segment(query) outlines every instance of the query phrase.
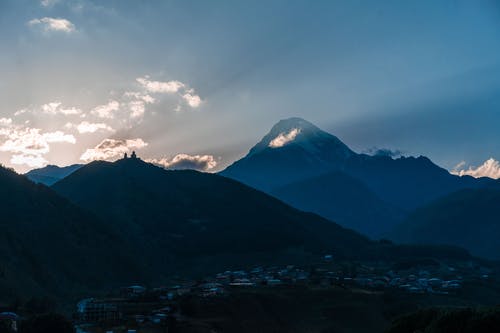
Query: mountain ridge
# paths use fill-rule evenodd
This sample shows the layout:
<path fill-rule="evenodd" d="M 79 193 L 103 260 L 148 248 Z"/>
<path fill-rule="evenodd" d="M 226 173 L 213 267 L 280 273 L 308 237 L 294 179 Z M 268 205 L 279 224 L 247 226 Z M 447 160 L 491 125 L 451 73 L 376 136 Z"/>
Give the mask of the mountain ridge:
<path fill-rule="evenodd" d="M 41 183 L 50 186 L 83 166 L 83 164 L 74 164 L 62 167 L 55 165 L 48 165 L 42 168 L 35 169 L 31 170 L 24 175 L 30 179 L 30 180 L 36 183 Z"/>
<path fill-rule="evenodd" d="M 492 179 L 477 179 L 470 177 L 459 177 L 436 165 L 429 158 L 422 156 L 417 157 L 405 156 L 394 158 L 390 156 L 361 154 L 353 151 L 335 136 L 325 132 L 301 118 L 290 118 L 278 122 L 250 151 L 246 156 L 235 162 L 218 174 L 235 179 L 277 197 L 299 208 L 309 210 L 332 220 L 342 221 L 342 225 L 374 237 L 380 237 L 403 220 L 409 212 L 438 198 L 463 188 L 478 188 L 487 187 L 500 188 L 500 182 Z M 352 184 L 350 177 L 364 184 L 358 187 L 360 202 L 367 205 L 354 208 L 350 205 L 337 207 L 338 213 L 331 209 L 335 204 L 331 202 L 333 196 L 340 197 L 342 193 L 341 188 L 330 191 L 330 195 L 321 196 L 317 193 L 326 193 L 323 189 L 326 183 L 335 183 Z M 373 194 L 381 202 L 386 203 L 386 211 L 381 214 L 371 223 L 362 223 L 365 218 L 364 210 L 372 210 Z M 270 143 L 285 132 L 302 126 L 314 134 L 301 136 L 300 132 L 295 136 L 285 136 L 283 146 L 277 148 L 269 147 Z M 309 197 L 303 196 L 300 187 L 307 184 Z M 373 224 L 381 224 L 379 232 L 373 229 Z M 326 180 L 327 175 L 334 175 L 335 179 Z M 345 174 L 344 180 L 340 181 L 339 174 Z M 313 206 L 310 201 L 316 201 Z M 310 187 L 314 182 L 315 188 Z M 287 188 L 291 191 L 282 190 Z"/>

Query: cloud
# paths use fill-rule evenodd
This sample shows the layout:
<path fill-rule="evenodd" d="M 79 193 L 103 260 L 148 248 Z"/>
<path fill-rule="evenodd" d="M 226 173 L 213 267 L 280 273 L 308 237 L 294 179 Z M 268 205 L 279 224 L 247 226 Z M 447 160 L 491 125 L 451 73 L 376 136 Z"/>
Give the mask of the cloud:
<path fill-rule="evenodd" d="M 25 164 L 31 167 L 39 167 L 45 165 L 46 161 L 42 156 L 50 151 L 50 143 L 65 143 L 76 144 L 75 136 L 66 134 L 62 131 L 48 132 L 44 133 L 38 128 L 28 128 L 0 128 L 0 138 L 4 139 L 0 146 L 0 151 L 12 153 L 11 162 L 13 164 Z"/>
<path fill-rule="evenodd" d="M 399 150 L 394 150 L 386 148 L 382 148 L 372 147 L 374 148 L 367 149 L 364 153 L 374 156 L 383 156 L 388 157 L 395 158 L 399 157 L 403 155 L 403 152 Z"/>
<path fill-rule="evenodd" d="M 63 108 L 61 107 L 62 103 L 60 102 L 51 102 L 41 106 L 41 111 L 44 113 L 52 115 L 62 114 L 63 115 L 76 115 L 81 113 L 81 110 L 74 107 L 70 108 Z"/>
<path fill-rule="evenodd" d="M 17 110 L 14 114 L 15 117 L 16 115 L 16 117 L 26 113 L 30 111 L 26 108 L 24 108 L 22 109 Z"/>
<path fill-rule="evenodd" d="M 61 0 L 41 0 L 40 3 L 41 6 L 44 7 L 51 7 L 53 6 Z"/>
<path fill-rule="evenodd" d="M 91 113 L 96 116 L 100 118 L 110 119 L 114 118 L 114 116 L 115 112 L 119 110 L 120 106 L 119 102 L 115 100 L 110 100 L 107 104 L 101 105 L 98 106 L 91 110 Z"/>
<path fill-rule="evenodd" d="M 77 125 L 70 123 L 68 123 L 64 126 L 67 128 L 76 128 L 79 133 L 81 134 L 90 133 L 94 133 L 101 130 L 105 131 L 114 132 L 114 129 L 109 126 L 109 125 L 102 123 L 92 123 L 85 121 L 84 121 Z"/>
<path fill-rule="evenodd" d="M 296 128 L 291 130 L 287 133 L 280 133 L 277 137 L 270 141 L 269 146 L 269 147 L 273 148 L 277 148 L 281 147 L 294 140 L 301 130 L 298 128 Z"/>
<path fill-rule="evenodd" d="M 12 124 L 12 119 L 10 118 L 0 118 L 0 126 L 8 126 Z"/>
<path fill-rule="evenodd" d="M 52 143 L 50 142 L 67 143 L 75 144 L 76 140 L 74 136 L 69 134 L 65 134 L 64 132 L 60 131 L 56 131 L 54 132 L 50 132 L 42 134 L 42 136 L 46 141 L 47 142 Z"/>
<path fill-rule="evenodd" d="M 176 94 L 186 102 L 190 107 L 195 108 L 199 107 L 202 103 L 201 97 L 195 93 L 194 89 L 188 88 L 186 84 L 176 80 L 166 81 L 153 81 L 149 79 L 149 76 L 146 76 L 135 79 L 147 92 L 154 93 L 172 94 Z M 180 106 L 176 109 L 180 110 Z"/>
<path fill-rule="evenodd" d="M 194 90 L 193 89 L 189 89 L 183 96 L 182 94 L 182 97 L 191 107 L 196 108 L 200 106 L 202 101 L 199 95 L 194 94 Z"/>
<path fill-rule="evenodd" d="M 144 94 L 139 92 L 135 92 L 129 91 L 130 92 L 125 92 L 124 95 L 125 97 L 132 98 L 136 100 L 141 100 L 145 102 L 146 103 L 151 104 L 155 102 L 157 100 L 151 96 L 147 94 Z"/>
<path fill-rule="evenodd" d="M 143 116 L 145 112 L 145 102 L 141 100 L 137 100 L 129 102 L 129 107 L 131 111 L 130 117 L 133 118 L 139 118 Z"/>
<path fill-rule="evenodd" d="M 116 158 L 120 157 L 124 154 L 129 152 L 134 149 L 140 149 L 147 146 L 146 142 L 139 138 L 135 139 L 128 139 L 124 140 L 110 139 L 106 139 L 102 141 L 94 148 L 87 149 L 81 156 L 80 159 L 87 162 L 95 160 L 107 160 Z"/>
<path fill-rule="evenodd" d="M 138 78 L 136 79 L 139 84 L 149 92 L 154 93 L 177 93 L 180 89 L 185 87 L 185 84 L 179 81 L 175 80 L 163 82 L 159 81 L 150 81 L 148 75 L 144 77 Z"/>
<path fill-rule="evenodd" d="M 500 179 L 500 162 L 492 158 L 490 158 L 481 165 L 477 167 L 472 167 L 472 166 L 467 169 L 462 168 L 467 164 L 464 162 L 460 162 L 451 172 L 451 173 L 459 176 L 463 176 L 468 175 L 477 178 L 483 177 L 487 177 L 495 179 Z"/>
<path fill-rule="evenodd" d="M 134 120 L 140 119 L 144 116 L 146 109 L 146 104 L 152 104 L 156 102 L 156 99 L 149 95 L 144 93 L 138 92 L 129 92 L 124 92 L 124 97 L 130 100 L 128 103 L 128 107 L 130 111 L 129 115 L 131 119 L 136 119 Z"/>
<path fill-rule="evenodd" d="M 204 171 L 209 171 L 217 166 L 217 162 L 213 155 L 197 155 L 179 154 L 172 158 L 150 159 L 146 160 L 146 161 L 165 168 L 168 169 L 190 169 Z"/>
<path fill-rule="evenodd" d="M 44 17 L 39 19 L 33 19 L 28 22 L 28 25 L 32 27 L 41 27 L 42 31 L 47 33 L 50 32 L 63 32 L 68 34 L 76 31 L 74 24 L 67 19 L 59 18 Z"/>
<path fill-rule="evenodd" d="M 44 166 L 49 163 L 48 162 L 43 156 L 39 155 L 28 155 L 21 154 L 17 155 L 13 155 L 11 158 L 10 162 L 15 165 L 27 165 L 28 167 L 35 168 L 39 168 Z"/>
<path fill-rule="evenodd" d="M 6 137 L 6 141 L 0 146 L 0 150 L 3 151 L 15 153 L 32 154 L 44 154 L 49 152 L 49 143 L 68 143 L 75 144 L 77 139 L 72 135 L 66 134 L 61 131 L 42 133 L 40 128 L 27 128 L 21 129 L 7 129 L 0 132 L 0 136 Z"/>

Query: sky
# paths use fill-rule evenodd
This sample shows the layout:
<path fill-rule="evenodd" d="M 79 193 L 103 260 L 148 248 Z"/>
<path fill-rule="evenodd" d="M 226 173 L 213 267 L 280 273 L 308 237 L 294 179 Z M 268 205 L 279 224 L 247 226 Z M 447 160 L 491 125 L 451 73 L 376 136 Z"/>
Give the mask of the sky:
<path fill-rule="evenodd" d="M 337 136 L 355 151 L 365 152 L 380 148 L 400 151 L 406 155 L 425 155 L 442 167 L 460 174 L 500 176 L 500 47 L 500 5 L 494 0 L 463 1 L 457 0 L 425 1 L 284 1 L 276 0 L 264 1 L 0 0 L 0 163 L 21 172 L 48 164 L 66 165 L 100 159 L 114 160 L 135 149 L 141 158 L 170 167 L 191 167 L 211 172 L 219 170 L 246 154 L 280 119 L 299 116 Z"/>

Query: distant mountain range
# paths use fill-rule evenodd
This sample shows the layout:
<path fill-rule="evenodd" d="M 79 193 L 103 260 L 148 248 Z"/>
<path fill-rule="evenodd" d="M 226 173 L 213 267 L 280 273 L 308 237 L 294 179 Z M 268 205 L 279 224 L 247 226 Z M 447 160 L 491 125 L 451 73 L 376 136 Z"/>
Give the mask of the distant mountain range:
<path fill-rule="evenodd" d="M 406 218 L 415 209 L 443 196 L 464 188 L 500 188 L 500 182 L 487 178 L 477 179 L 470 177 L 458 177 L 439 167 L 425 157 L 406 157 L 394 158 L 387 156 L 374 156 L 356 153 L 334 136 L 299 118 L 290 118 L 278 122 L 262 140 L 250 150 L 248 154 L 225 169 L 220 174 L 240 181 L 248 185 L 264 191 L 300 209 L 317 213 L 346 227 L 351 228 L 372 237 L 380 237 L 385 235 Z"/>
<path fill-rule="evenodd" d="M 470 258 L 467 252 L 455 247 L 394 245 L 389 242 L 376 242 L 312 213 L 304 213 L 266 194 L 233 180 L 218 175 L 186 170 L 182 171 L 168 171 L 137 159 L 120 159 L 114 163 L 98 161 L 83 166 L 49 188 L 44 185 L 34 183 L 10 170 L 0 168 L 0 207 L 2 214 L 0 240 L 0 298 L 7 299 L 25 295 L 46 295 L 70 298 L 134 282 L 157 284 L 165 283 L 172 274 L 187 276 L 201 276 L 227 269 L 278 263 L 304 264 L 318 259 L 325 254 L 333 254 L 336 259 L 370 259 L 396 261 L 411 258 L 452 258 L 462 260 Z"/>
<path fill-rule="evenodd" d="M 48 165 L 42 168 L 34 169 L 30 171 L 25 174 L 29 179 L 36 183 L 46 184 L 44 185 L 50 186 L 77 170 L 83 166 L 82 164 L 74 164 L 69 166 L 64 167 L 60 167 L 55 165 Z"/>
<path fill-rule="evenodd" d="M 125 239 L 139 249 L 148 265 L 164 267 L 166 271 L 176 270 L 205 272 L 214 270 L 215 266 L 222 268 L 241 265 L 271 263 L 281 260 L 295 262 L 306 261 L 325 253 L 333 253 L 337 258 L 360 259 L 413 257 L 423 255 L 428 256 L 430 250 L 433 256 L 467 256 L 463 250 L 452 248 L 420 248 L 400 246 L 372 241 L 356 232 L 342 227 L 315 214 L 302 212 L 264 193 L 238 182 L 219 175 L 188 170 L 166 170 L 136 158 L 126 158 L 113 162 L 96 161 L 88 164 L 52 186 L 55 191 L 79 206 L 89 210 L 111 226 Z"/>

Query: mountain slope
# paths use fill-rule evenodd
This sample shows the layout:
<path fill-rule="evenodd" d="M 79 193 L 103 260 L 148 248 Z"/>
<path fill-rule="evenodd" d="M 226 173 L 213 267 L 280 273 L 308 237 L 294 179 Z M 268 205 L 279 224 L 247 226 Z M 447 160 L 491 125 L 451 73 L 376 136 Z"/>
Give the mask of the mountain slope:
<path fill-rule="evenodd" d="M 83 211 L 45 186 L 34 184 L 26 178 L 6 169 L 0 167 L 0 208 L 2 215 L 0 222 L 0 298 L 5 299 L 18 296 L 49 295 L 64 295 L 69 298 L 86 290 L 101 290 L 110 284 L 124 282 L 141 277 L 139 270 L 130 256 L 125 258 L 120 254 L 119 249 L 123 242 L 93 216 Z"/>
<path fill-rule="evenodd" d="M 187 170 L 168 171 L 137 159 L 118 160 L 113 163 L 100 161 L 90 163 L 52 186 L 57 192 L 98 215 L 110 225 L 117 229 L 133 248 L 138 248 L 145 264 L 163 273 L 193 274 L 210 272 L 231 267 L 240 267 L 253 264 L 310 262 L 323 253 L 332 253 L 338 258 L 390 259 L 423 256 L 465 258 L 469 256 L 462 250 L 453 248 L 429 248 L 383 244 L 371 241 L 357 233 L 339 226 L 314 214 L 301 212 L 268 195 L 230 179 L 216 175 Z"/>
<path fill-rule="evenodd" d="M 405 213 L 383 201 L 362 182 L 340 171 L 329 173 L 283 186 L 273 190 L 271 194 L 283 200 L 287 203 L 304 211 L 321 212 L 322 216 L 354 229 L 362 231 L 368 236 L 377 237 L 391 230 L 394 225 L 401 221 Z"/>
<path fill-rule="evenodd" d="M 442 196 L 464 188 L 500 188 L 500 182 L 490 179 L 475 179 L 471 177 L 459 177 L 451 174 L 433 163 L 426 157 L 401 157 L 395 159 L 387 156 L 359 154 L 355 153 L 334 136 L 299 118 L 290 118 L 277 123 L 271 130 L 247 155 L 224 170 L 220 174 L 243 182 L 248 185 L 269 193 L 299 208 L 312 211 L 327 218 L 336 220 L 344 226 L 375 237 L 379 236 L 402 221 L 405 216 L 405 212 L 409 212 Z M 348 197 L 357 201 L 346 205 Z M 367 211 L 372 213 L 367 222 Z"/>
<path fill-rule="evenodd" d="M 489 189 L 466 189 L 451 194 L 415 211 L 410 217 L 393 232 L 391 237 L 396 240 L 405 242 L 435 244 L 437 243 L 454 245 L 466 248 L 473 254 L 487 258 L 500 259 L 500 191 Z"/>
<path fill-rule="evenodd" d="M 42 168 L 34 169 L 26 173 L 25 176 L 31 180 L 36 183 L 41 183 L 50 186 L 83 166 L 82 164 L 74 164 L 69 166 L 64 167 L 60 167 L 55 165 L 48 165 Z"/>
<path fill-rule="evenodd" d="M 247 257 L 263 256 L 265 260 L 292 251 L 318 252 L 333 251 L 339 256 L 354 257 L 367 254 L 372 243 L 362 236 L 315 215 L 298 211 L 271 197 L 237 182 L 217 175 L 190 171 L 168 171 L 136 159 L 123 159 L 116 162 L 92 162 L 54 185 L 55 190 L 75 203 L 92 211 L 102 218 L 113 222 L 130 242 L 136 244 L 147 244 L 146 252 L 155 262 L 171 265 L 178 263 L 180 258 L 186 261 L 212 257 L 227 257 L 228 263 L 232 259 L 240 261 Z"/>

